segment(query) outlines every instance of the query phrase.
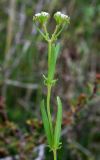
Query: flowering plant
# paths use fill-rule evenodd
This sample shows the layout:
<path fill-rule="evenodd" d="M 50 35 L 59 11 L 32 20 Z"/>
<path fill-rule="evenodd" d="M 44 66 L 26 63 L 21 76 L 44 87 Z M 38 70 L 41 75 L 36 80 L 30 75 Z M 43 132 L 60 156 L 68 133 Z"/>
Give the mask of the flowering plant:
<path fill-rule="evenodd" d="M 57 102 L 58 108 L 56 121 L 55 126 L 53 125 L 50 108 L 50 104 L 51 90 L 53 86 L 56 82 L 58 80 L 54 79 L 54 77 L 55 71 L 57 59 L 59 54 L 60 46 L 59 44 L 56 44 L 56 41 L 58 37 L 66 25 L 68 25 L 70 21 L 70 18 L 66 15 L 62 14 L 61 12 L 57 12 L 54 14 L 54 18 L 56 22 L 56 26 L 54 31 L 52 35 L 49 34 L 47 28 L 47 24 L 49 20 L 50 16 L 49 13 L 41 11 L 43 12 L 39 13 L 38 13 L 33 16 L 33 21 L 36 26 L 37 29 L 46 41 L 47 41 L 48 45 L 48 73 L 47 78 L 44 74 L 43 76 L 45 85 L 47 86 L 47 100 L 46 104 L 45 103 L 43 99 L 41 103 L 41 108 L 42 118 L 46 135 L 48 143 L 49 146 L 51 151 L 53 151 L 54 159 L 55 160 L 57 159 L 57 150 L 61 147 L 60 138 L 61 133 L 62 115 L 62 105 L 61 101 L 59 97 L 57 97 Z M 41 30 L 36 24 L 37 22 L 41 24 L 42 26 Z M 45 109 L 45 105 L 47 106 L 46 107 Z"/>

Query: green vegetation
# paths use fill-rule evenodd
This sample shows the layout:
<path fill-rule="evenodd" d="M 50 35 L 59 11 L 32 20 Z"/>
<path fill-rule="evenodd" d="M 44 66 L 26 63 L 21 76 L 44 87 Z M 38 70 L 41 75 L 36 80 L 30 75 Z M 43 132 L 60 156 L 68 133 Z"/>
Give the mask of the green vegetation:
<path fill-rule="evenodd" d="M 10 157 L 22 160 L 28 160 L 40 158 L 40 159 L 49 160 L 53 159 L 53 157 L 48 146 L 46 148 L 47 140 L 45 136 L 41 117 L 40 104 L 43 98 L 44 100 L 44 104 L 47 97 L 47 92 L 42 80 L 42 74 L 44 74 L 44 82 L 47 86 L 48 80 L 48 72 L 49 74 L 49 80 L 57 85 L 53 85 L 50 107 L 52 116 L 53 128 L 55 127 L 56 121 L 57 105 L 55 100 L 57 95 L 60 97 L 63 105 L 62 120 L 61 142 L 62 142 L 61 148 L 57 153 L 57 160 L 99 160 L 100 158 L 100 107 L 100 52 L 100 42 L 99 44 L 100 36 L 100 4 L 99 0 L 76 0 L 61 1 L 53 0 L 50 1 L 46 0 L 31 0 L 27 1 L 15 0 L 0 0 L 0 76 L 0 158 Z M 52 44 L 52 55 L 57 49 L 57 54 L 61 54 L 55 62 L 56 57 L 54 57 L 53 62 L 50 61 L 52 69 L 48 70 L 47 55 L 47 44 L 42 37 L 34 25 L 32 20 L 34 14 L 42 11 L 42 10 L 50 13 L 51 17 L 48 24 L 48 32 L 51 33 L 54 29 L 56 21 L 52 18 L 55 12 L 60 11 L 70 16 L 70 24 L 68 28 L 64 27 L 63 31 L 57 40 L 57 44 Z M 40 28 L 43 26 L 37 24 Z M 57 77 L 58 79 L 57 84 L 56 82 Z M 59 22 L 59 19 L 55 19 Z M 45 109 L 43 113 L 45 115 Z M 58 145 L 58 139 L 56 139 Z M 56 67 L 56 73 L 55 70 L 55 65 Z"/>

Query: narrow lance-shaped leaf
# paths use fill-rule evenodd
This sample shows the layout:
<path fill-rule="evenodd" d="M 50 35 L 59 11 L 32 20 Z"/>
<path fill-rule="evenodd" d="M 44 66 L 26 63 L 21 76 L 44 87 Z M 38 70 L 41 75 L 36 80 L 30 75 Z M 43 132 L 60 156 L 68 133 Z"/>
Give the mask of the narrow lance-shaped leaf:
<path fill-rule="evenodd" d="M 49 66 L 48 75 L 49 80 L 52 80 L 53 78 L 53 77 L 55 70 L 55 66 L 54 68 L 55 64 L 55 45 L 52 45 L 51 47 L 51 51 L 50 62 Z"/>
<path fill-rule="evenodd" d="M 48 74 L 49 72 L 48 76 L 49 74 L 49 80 L 53 80 L 55 71 L 56 63 L 58 55 L 60 49 L 60 45 L 59 44 L 55 46 L 53 43 L 51 50 L 51 56 L 50 60 L 49 69 Z"/>
<path fill-rule="evenodd" d="M 45 131 L 47 138 L 48 143 L 51 147 L 52 143 L 52 137 L 50 129 L 50 127 L 47 115 L 44 104 L 44 100 L 42 100 L 41 105 L 41 110 L 43 123 Z"/>
<path fill-rule="evenodd" d="M 59 146 L 60 137 L 61 133 L 61 129 L 62 119 L 62 105 L 61 101 L 59 97 L 57 97 L 57 101 L 58 107 L 57 116 L 55 128 L 54 137 L 54 147 L 57 149 Z"/>
<path fill-rule="evenodd" d="M 55 47 L 55 63 L 56 63 L 58 56 L 60 52 L 60 44 L 58 43 Z"/>

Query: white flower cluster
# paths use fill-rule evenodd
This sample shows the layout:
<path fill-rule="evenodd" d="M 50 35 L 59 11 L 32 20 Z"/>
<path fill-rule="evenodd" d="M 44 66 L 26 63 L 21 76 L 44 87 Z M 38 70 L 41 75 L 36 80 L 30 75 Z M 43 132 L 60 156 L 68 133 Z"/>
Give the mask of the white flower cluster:
<path fill-rule="evenodd" d="M 37 17 L 41 16 L 41 13 L 37 13 L 36 15 L 35 13 L 35 17 Z"/>
<path fill-rule="evenodd" d="M 41 11 L 43 12 L 35 14 L 35 17 L 41 17 L 39 16 L 49 17 L 49 13 Z"/>
<path fill-rule="evenodd" d="M 40 22 L 41 23 L 46 23 L 50 16 L 49 13 L 41 11 L 43 12 L 39 13 L 36 13 L 34 17 L 33 15 L 33 20 L 36 21 L 36 20 Z"/>
<path fill-rule="evenodd" d="M 58 12 L 55 13 L 56 16 L 60 16 L 61 18 L 66 19 L 68 18 L 68 15 L 62 14 L 62 13 L 58 11 Z"/>
<path fill-rule="evenodd" d="M 57 11 L 54 15 L 54 17 L 57 23 L 60 23 L 65 22 L 69 23 L 70 19 L 70 17 L 69 16 L 62 13 L 58 11 L 58 13 Z"/>

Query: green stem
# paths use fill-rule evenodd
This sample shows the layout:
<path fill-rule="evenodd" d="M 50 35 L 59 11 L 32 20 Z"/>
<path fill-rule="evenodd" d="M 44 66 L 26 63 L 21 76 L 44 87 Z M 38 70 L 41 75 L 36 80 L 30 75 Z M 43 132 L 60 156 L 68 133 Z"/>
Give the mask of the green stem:
<path fill-rule="evenodd" d="M 60 30 L 55 36 L 56 38 L 60 35 L 63 30 L 65 26 L 65 23 Z"/>
<path fill-rule="evenodd" d="M 52 121 L 52 119 L 50 111 L 50 101 L 51 93 L 51 89 L 52 85 L 48 82 L 47 87 L 47 111 L 49 123 L 50 124 L 51 136 L 53 135 Z M 50 64 L 51 50 L 51 41 L 49 41 L 48 44 L 48 69 L 49 71 Z M 53 137 L 52 136 L 52 138 L 53 138 Z"/>
<path fill-rule="evenodd" d="M 45 34 L 37 27 L 36 28 L 38 31 L 46 41 L 48 40 Z"/>
<path fill-rule="evenodd" d="M 50 104 L 51 90 L 51 85 L 48 85 L 47 88 L 47 112 L 50 126 L 51 134 L 52 132 L 52 120 L 50 110 Z"/>
<path fill-rule="evenodd" d="M 48 69 L 49 71 L 50 63 L 51 53 L 51 49 L 52 41 L 50 39 L 48 42 Z"/>
<path fill-rule="evenodd" d="M 54 160 L 57 160 L 57 153 L 55 149 L 53 152 Z"/>
<path fill-rule="evenodd" d="M 47 30 L 46 24 L 44 24 L 43 27 L 46 37 L 47 41 L 49 38 L 49 34 Z"/>
<path fill-rule="evenodd" d="M 56 37 L 56 35 L 60 27 L 60 25 L 56 25 L 56 27 L 54 33 L 52 34 L 52 38 L 51 36 L 52 41 L 54 41 Z"/>

